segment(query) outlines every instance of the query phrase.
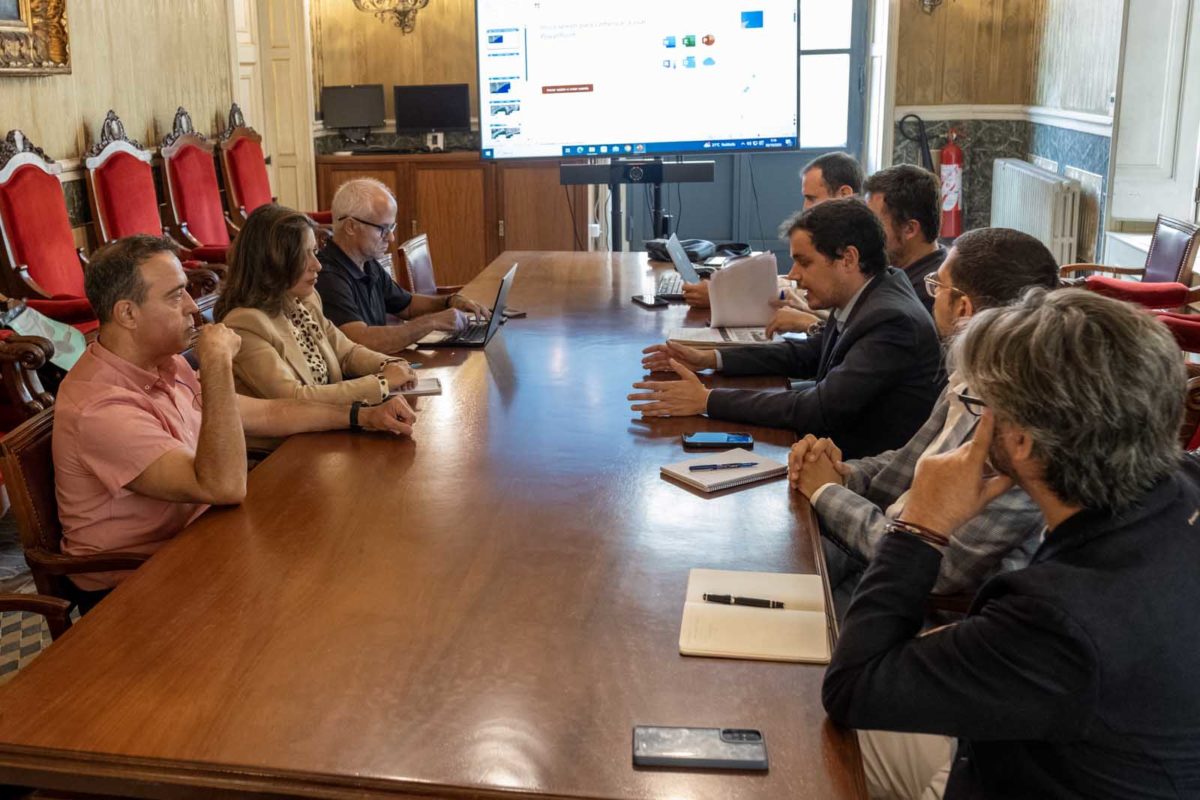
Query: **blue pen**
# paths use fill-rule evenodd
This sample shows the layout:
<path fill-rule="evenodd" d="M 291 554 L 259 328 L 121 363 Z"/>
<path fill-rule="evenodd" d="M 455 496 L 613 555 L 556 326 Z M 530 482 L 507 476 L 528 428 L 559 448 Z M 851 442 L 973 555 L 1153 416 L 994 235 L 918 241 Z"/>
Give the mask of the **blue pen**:
<path fill-rule="evenodd" d="M 779 300 L 782 301 L 785 299 L 785 290 L 781 289 L 779 295 Z"/>
<path fill-rule="evenodd" d="M 736 463 L 706 464 L 689 466 L 689 471 L 711 471 L 738 468 L 745 468 L 757 466 L 757 462 L 738 462 Z"/>

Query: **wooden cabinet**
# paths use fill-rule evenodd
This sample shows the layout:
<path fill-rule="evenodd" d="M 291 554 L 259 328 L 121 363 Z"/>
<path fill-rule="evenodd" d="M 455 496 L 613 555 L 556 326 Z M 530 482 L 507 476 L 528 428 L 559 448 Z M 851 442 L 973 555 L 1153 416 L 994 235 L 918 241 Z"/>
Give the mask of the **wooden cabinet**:
<path fill-rule="evenodd" d="M 330 208 L 336 188 L 352 178 L 369 177 L 382 181 L 397 198 L 397 244 L 422 232 L 427 235 L 438 281 L 444 285 L 466 284 L 503 250 L 565 250 L 586 249 L 588 216 L 587 187 L 561 187 L 558 182 L 559 161 L 523 161 L 494 163 L 482 161 L 476 153 L 444 153 L 414 155 L 320 156 L 316 159 L 319 208 Z"/>
<path fill-rule="evenodd" d="M 461 285 L 470 281 L 500 252 L 488 165 L 478 161 L 461 163 L 423 163 L 418 161 L 409 165 L 409 189 L 412 206 L 409 224 L 410 235 L 426 234 L 438 281 L 443 285 Z"/>
<path fill-rule="evenodd" d="M 503 250 L 545 250 L 564 251 L 587 249 L 588 193 L 586 186 L 563 186 L 559 184 L 559 161 L 500 161 L 495 167 L 499 218 L 502 222 Z"/>

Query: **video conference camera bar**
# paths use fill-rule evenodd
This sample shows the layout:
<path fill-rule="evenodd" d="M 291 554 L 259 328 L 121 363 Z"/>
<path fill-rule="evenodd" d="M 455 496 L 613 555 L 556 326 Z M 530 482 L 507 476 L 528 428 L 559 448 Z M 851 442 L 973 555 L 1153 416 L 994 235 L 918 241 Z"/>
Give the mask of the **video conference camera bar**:
<path fill-rule="evenodd" d="M 634 160 L 614 159 L 606 164 L 566 163 L 560 164 L 560 185 L 608 185 L 612 201 L 610 229 L 612 233 L 613 251 L 623 250 L 622 206 L 618 187 L 623 184 L 647 184 L 653 187 L 652 217 L 655 238 L 669 237 L 669 216 L 665 214 L 662 202 L 662 184 L 667 183 L 710 183 L 714 180 L 715 161 L 693 161 L 665 162 L 660 159 L 646 159 Z"/>

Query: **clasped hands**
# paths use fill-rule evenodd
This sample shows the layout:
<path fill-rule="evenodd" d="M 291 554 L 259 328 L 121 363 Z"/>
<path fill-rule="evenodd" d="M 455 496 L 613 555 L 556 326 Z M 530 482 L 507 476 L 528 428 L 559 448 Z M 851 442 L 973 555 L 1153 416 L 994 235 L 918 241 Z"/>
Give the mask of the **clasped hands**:
<path fill-rule="evenodd" d="M 693 416 L 706 412 L 710 390 L 704 386 L 695 373 L 703 369 L 712 369 L 716 367 L 715 353 L 670 342 L 644 348 L 643 368 L 651 372 L 674 371 L 680 380 L 660 381 L 641 381 L 633 384 L 633 388 L 645 391 L 627 395 L 627 400 L 636 401 L 630 408 L 645 417 Z"/>
<path fill-rule="evenodd" d="M 899 516 L 901 520 L 930 529 L 950 537 L 964 524 L 974 518 L 991 502 L 1014 486 L 1012 478 L 995 472 L 988 459 L 995 433 L 995 420 L 990 410 L 985 410 L 971 440 L 948 452 L 924 455 L 919 459 L 904 507 Z M 842 486 L 852 470 L 843 462 L 841 450 L 828 438 L 818 438 L 810 434 L 793 446 L 789 456 L 789 480 L 791 487 L 809 499 L 821 486 L 831 483 Z"/>

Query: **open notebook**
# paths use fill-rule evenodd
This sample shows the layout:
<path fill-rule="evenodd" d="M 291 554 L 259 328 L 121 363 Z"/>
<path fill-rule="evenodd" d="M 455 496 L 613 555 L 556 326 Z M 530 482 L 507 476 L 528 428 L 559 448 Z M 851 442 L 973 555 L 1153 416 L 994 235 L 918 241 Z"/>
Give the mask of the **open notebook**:
<path fill-rule="evenodd" d="M 743 448 L 734 449 L 708 453 L 674 464 L 661 467 L 661 473 L 705 492 L 711 492 L 787 474 L 787 466 L 772 459 L 761 456 Z M 696 464 L 746 463 L 754 466 L 704 471 L 693 471 L 688 468 Z"/>
<path fill-rule="evenodd" d="M 818 575 L 691 569 L 689 577 L 679 639 L 680 654 L 686 655 L 827 664 L 831 656 L 822 578 Z M 775 600 L 785 603 L 782 610 L 711 603 L 702 599 L 705 593 Z"/>

